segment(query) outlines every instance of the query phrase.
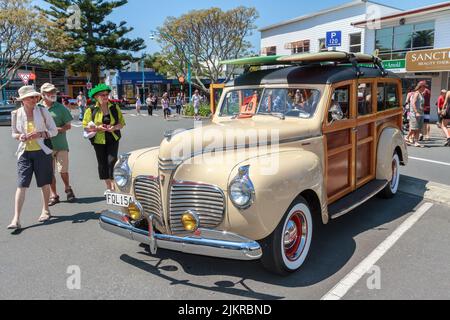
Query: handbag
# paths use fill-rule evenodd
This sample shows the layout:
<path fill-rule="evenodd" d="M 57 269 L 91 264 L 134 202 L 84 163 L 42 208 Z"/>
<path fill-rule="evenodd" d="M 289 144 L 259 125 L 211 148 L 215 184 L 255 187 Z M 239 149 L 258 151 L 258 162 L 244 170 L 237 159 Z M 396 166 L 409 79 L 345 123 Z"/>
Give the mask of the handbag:
<path fill-rule="evenodd" d="M 53 146 L 52 143 L 51 138 L 48 138 L 44 139 L 44 145 L 48 148 L 53 150 Z M 46 119 L 43 113 L 42 108 L 40 110 L 42 118 L 43 118 L 46 129 L 48 129 L 48 128 L 47 124 Z M 47 133 L 46 134 L 47 136 Z"/>

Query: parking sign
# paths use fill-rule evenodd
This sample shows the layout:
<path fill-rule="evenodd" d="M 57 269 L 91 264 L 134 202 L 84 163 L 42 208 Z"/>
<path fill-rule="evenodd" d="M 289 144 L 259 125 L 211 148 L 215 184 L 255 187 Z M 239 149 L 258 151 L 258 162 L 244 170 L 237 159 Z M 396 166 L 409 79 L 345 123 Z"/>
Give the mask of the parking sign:
<path fill-rule="evenodd" d="M 332 32 L 327 32 L 326 37 L 326 44 L 327 48 L 332 47 L 338 47 L 342 46 L 341 42 L 342 36 L 342 32 L 340 31 L 330 31 Z"/>

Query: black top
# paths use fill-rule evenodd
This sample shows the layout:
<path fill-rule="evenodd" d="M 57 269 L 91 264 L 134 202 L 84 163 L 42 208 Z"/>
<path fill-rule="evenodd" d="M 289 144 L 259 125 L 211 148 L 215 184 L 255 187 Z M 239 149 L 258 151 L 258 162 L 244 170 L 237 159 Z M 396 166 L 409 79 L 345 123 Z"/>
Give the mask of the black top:
<path fill-rule="evenodd" d="M 355 69 L 351 66 L 340 66 L 328 65 L 324 66 L 318 65 L 310 65 L 306 66 L 293 66 L 275 69 L 262 70 L 245 74 L 231 81 L 226 84 L 227 87 L 253 85 L 278 84 L 331 84 L 343 81 L 350 80 L 357 78 Z M 367 78 L 382 77 L 381 71 L 375 68 L 365 67 L 361 67 L 360 69 L 364 74 L 358 78 Z M 398 78 L 398 76 L 392 72 L 388 72 L 387 78 Z"/>

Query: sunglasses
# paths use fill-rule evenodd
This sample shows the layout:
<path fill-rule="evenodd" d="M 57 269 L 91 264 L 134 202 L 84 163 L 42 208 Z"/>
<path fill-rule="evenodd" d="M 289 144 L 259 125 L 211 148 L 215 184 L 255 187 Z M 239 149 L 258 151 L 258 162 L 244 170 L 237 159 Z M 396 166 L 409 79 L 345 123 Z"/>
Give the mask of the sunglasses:
<path fill-rule="evenodd" d="M 109 94 L 107 93 L 103 93 L 105 94 L 99 94 L 96 96 L 103 97 L 109 97 Z"/>

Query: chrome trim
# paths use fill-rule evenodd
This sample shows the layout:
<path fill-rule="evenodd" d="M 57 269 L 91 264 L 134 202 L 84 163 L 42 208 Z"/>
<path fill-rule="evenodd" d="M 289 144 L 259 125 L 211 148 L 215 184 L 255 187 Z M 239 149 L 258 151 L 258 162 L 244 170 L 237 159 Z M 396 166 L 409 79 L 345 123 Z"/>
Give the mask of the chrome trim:
<path fill-rule="evenodd" d="M 362 200 L 358 202 L 349 207 L 342 211 L 330 217 L 334 220 L 346 214 L 355 209 L 361 205 L 368 201 L 376 195 L 382 190 L 389 184 L 389 181 L 387 181 L 387 182 L 377 189 L 370 193 L 365 197 L 361 199 Z"/>
<path fill-rule="evenodd" d="M 200 227 L 210 228 L 214 228 L 220 225 L 223 221 L 225 217 L 226 207 L 226 200 L 225 193 L 218 186 L 187 181 L 172 181 L 169 191 L 169 226 L 172 233 L 180 233 L 185 231 L 180 219 L 184 212 L 191 211 L 198 215 L 200 222 Z"/>
<path fill-rule="evenodd" d="M 158 227 L 164 230 L 160 230 L 167 232 L 167 227 L 165 223 L 162 205 L 161 191 L 158 177 L 147 175 L 142 175 L 136 177 L 133 182 L 133 190 L 132 190 L 135 202 L 139 203 L 140 207 L 143 208 L 142 216 L 149 217 L 150 215 L 154 215 L 154 219 L 157 223 Z M 147 180 L 152 182 L 153 184 L 149 186 L 136 186 L 136 183 L 143 180 Z M 157 212 L 148 212 L 145 208 L 149 209 L 158 208 L 154 210 Z M 142 195 L 142 199 L 139 197 L 137 197 L 137 188 L 138 190 L 138 194 Z"/>
<path fill-rule="evenodd" d="M 198 229 L 198 235 L 182 237 L 154 233 L 152 227 L 149 231 L 138 229 L 123 220 L 123 214 L 115 211 L 107 210 L 100 215 L 99 223 L 102 229 L 132 240 L 150 245 L 153 252 L 160 248 L 192 254 L 237 260 L 256 260 L 262 258 L 262 250 L 260 246 L 257 242 L 232 233 L 205 229 Z"/>
<path fill-rule="evenodd" d="M 250 167 L 251 166 L 247 165 L 245 166 L 241 166 L 238 170 L 238 175 L 232 180 L 228 186 L 228 193 L 230 200 L 236 208 L 241 210 L 245 210 L 249 208 L 254 204 L 256 196 L 255 189 L 253 183 L 250 178 L 249 173 Z M 250 186 L 251 194 L 250 199 L 247 204 L 243 205 L 239 205 L 234 202 L 231 196 L 231 186 L 237 182 L 244 183 L 248 183 Z"/>
<path fill-rule="evenodd" d="M 128 160 L 131 154 L 131 153 L 120 154 L 118 160 L 114 166 L 113 172 L 114 180 L 115 185 L 119 188 L 120 191 L 125 193 L 129 193 L 132 185 L 132 174 L 130 166 L 129 168 Z M 128 176 L 127 183 L 122 187 L 117 184 L 116 177 L 116 170 L 120 170 L 125 172 L 124 173 Z M 125 168 L 122 167 L 122 165 L 125 165 Z"/>

